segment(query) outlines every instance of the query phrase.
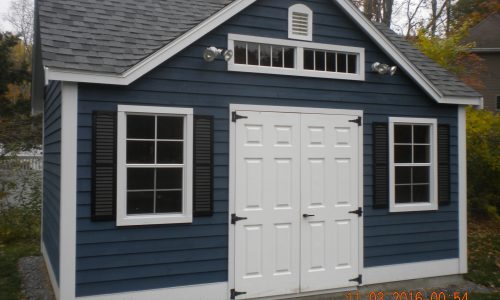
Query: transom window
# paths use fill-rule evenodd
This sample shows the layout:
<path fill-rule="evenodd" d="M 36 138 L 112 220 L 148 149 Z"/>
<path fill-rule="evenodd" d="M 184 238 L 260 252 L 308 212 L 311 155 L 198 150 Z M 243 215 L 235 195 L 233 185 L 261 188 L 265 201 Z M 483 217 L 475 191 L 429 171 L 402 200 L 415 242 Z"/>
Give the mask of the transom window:
<path fill-rule="evenodd" d="M 159 108 L 120 106 L 118 117 L 118 199 L 117 203 L 118 219 L 124 225 L 156 224 L 189 221 L 191 216 L 191 174 L 191 162 L 192 144 L 189 138 L 192 134 L 192 109 L 168 108 Z"/>
<path fill-rule="evenodd" d="M 327 51 L 308 49 L 304 49 L 304 70 L 310 70 L 347 73 L 356 74 L 357 70 L 357 62 L 358 64 L 357 54 L 342 53 L 338 52 Z"/>
<path fill-rule="evenodd" d="M 358 80 L 364 80 L 364 49 L 360 48 L 344 46 L 322 44 L 299 41 L 277 39 L 229 34 L 228 41 L 228 49 L 233 50 L 234 56 L 228 63 L 228 70 L 233 71 L 262 73 L 301 76 Z"/>
<path fill-rule="evenodd" d="M 407 211 L 437 209 L 437 198 L 436 179 L 437 165 L 436 160 L 436 120 L 428 119 L 390 118 L 390 127 L 389 131 L 390 145 L 390 185 L 391 191 L 390 195 L 391 211 Z"/>
<path fill-rule="evenodd" d="M 235 57 L 234 60 L 236 64 L 241 64 L 267 67 L 290 68 L 295 68 L 295 50 L 293 47 L 289 47 L 256 43 L 235 41 L 234 46 L 234 53 Z"/>

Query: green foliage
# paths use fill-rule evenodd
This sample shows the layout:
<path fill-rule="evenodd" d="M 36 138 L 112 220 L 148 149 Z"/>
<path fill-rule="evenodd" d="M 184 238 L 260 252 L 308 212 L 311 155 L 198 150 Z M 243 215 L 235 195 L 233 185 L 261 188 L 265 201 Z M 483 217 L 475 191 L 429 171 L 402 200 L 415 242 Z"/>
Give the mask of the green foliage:
<path fill-rule="evenodd" d="M 22 150 L 29 150 L 41 144 L 41 126 L 42 128 L 41 116 L 31 116 L 31 102 L 30 98 L 31 80 L 31 71 L 30 60 L 25 53 L 25 47 L 19 38 L 9 33 L 0 33 L 0 136 L 1 156 L 9 152 L 14 152 Z"/>
<path fill-rule="evenodd" d="M 415 44 L 424 54 L 471 86 L 479 89 L 483 86 L 479 76 L 484 70 L 483 60 L 478 56 L 468 51 L 475 45 L 472 43 L 463 44 L 462 40 L 467 36 L 470 25 L 465 22 L 459 29 L 451 33 L 446 37 L 434 36 L 430 35 L 423 29 L 419 30 L 414 40 Z"/>
<path fill-rule="evenodd" d="M 469 210 L 475 215 L 491 218 L 498 219 L 500 210 L 500 186 L 499 182 L 500 176 L 500 115 L 488 111 L 469 108 L 467 111 L 467 149 L 468 179 L 468 190 Z"/>
<path fill-rule="evenodd" d="M 17 263 L 19 259 L 26 256 L 39 255 L 41 194 L 41 172 L 26 169 L 22 162 L 14 159 L 14 162 L 10 162 L 8 171 L 0 170 L 0 180 L 7 183 L 0 196 L 0 299 L 21 299 L 20 287 L 21 281 L 17 269 Z M 5 198 L 15 192 L 17 197 L 13 203 L 6 203 Z"/>

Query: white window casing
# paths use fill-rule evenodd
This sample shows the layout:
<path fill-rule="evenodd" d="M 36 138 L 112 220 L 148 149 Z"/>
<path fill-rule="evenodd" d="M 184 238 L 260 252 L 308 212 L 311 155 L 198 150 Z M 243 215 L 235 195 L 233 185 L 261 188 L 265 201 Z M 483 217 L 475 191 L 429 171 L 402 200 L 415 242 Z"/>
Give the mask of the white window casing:
<path fill-rule="evenodd" d="M 305 5 L 301 4 L 296 4 L 289 7 L 288 14 L 288 38 L 293 39 L 301 40 L 312 41 L 313 21 L 313 14 L 312 10 Z"/>
<path fill-rule="evenodd" d="M 235 51 L 235 42 L 243 42 L 291 47 L 295 48 L 295 59 L 293 68 L 275 67 L 244 64 L 239 64 L 235 63 L 235 55 L 228 62 L 228 70 L 231 71 L 282 75 L 312 77 L 336 79 L 365 81 L 365 53 L 364 48 L 347 46 L 325 44 L 291 40 L 252 36 L 236 34 L 228 34 L 228 49 Z M 310 70 L 304 69 L 304 50 L 314 50 L 335 52 L 345 54 L 356 55 L 356 73 L 350 73 Z"/>
<path fill-rule="evenodd" d="M 117 128 L 117 205 L 116 203 L 117 215 L 116 222 L 117 226 L 129 226 L 180 223 L 188 223 L 192 222 L 192 196 L 193 142 L 193 108 L 165 107 L 141 106 L 118 105 Z M 184 122 L 183 139 L 184 143 L 183 150 L 182 204 L 182 212 L 178 213 L 161 213 L 139 214 L 128 215 L 127 212 L 127 149 L 127 114 L 137 115 L 138 114 L 144 115 L 159 116 L 183 117 Z"/>
<path fill-rule="evenodd" d="M 389 120 L 389 212 L 401 212 L 438 210 L 438 195 L 437 180 L 438 176 L 437 149 L 437 119 L 422 118 L 390 117 Z M 429 126 L 429 141 L 430 145 L 429 154 L 429 163 L 412 163 L 402 164 L 406 166 L 416 167 L 421 166 L 427 166 L 430 168 L 429 175 L 429 202 L 420 202 L 396 203 L 396 165 L 402 165 L 395 163 L 395 136 L 394 129 L 395 125 L 425 125 Z"/>

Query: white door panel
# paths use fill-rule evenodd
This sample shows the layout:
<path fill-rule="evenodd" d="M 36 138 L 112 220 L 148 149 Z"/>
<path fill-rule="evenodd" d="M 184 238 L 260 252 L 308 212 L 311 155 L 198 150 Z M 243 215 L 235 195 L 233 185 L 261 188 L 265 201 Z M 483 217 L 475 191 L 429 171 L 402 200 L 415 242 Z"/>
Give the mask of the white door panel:
<path fill-rule="evenodd" d="M 248 218 L 235 224 L 235 287 L 237 291 L 244 291 L 248 293 L 237 297 L 242 299 L 299 292 L 300 208 L 300 114 L 282 114 L 244 111 L 238 113 L 249 118 L 236 121 L 236 216 Z"/>
<path fill-rule="evenodd" d="M 237 113 L 249 118 L 236 121 L 235 192 L 235 212 L 237 216 L 248 218 L 235 223 L 235 290 L 247 292 L 236 299 L 243 299 L 354 286 L 356 282 L 348 281 L 358 276 L 358 215 L 349 212 L 358 209 L 358 192 L 359 182 L 358 173 L 359 129 L 357 124 L 350 122 L 356 116 L 240 111 Z"/>

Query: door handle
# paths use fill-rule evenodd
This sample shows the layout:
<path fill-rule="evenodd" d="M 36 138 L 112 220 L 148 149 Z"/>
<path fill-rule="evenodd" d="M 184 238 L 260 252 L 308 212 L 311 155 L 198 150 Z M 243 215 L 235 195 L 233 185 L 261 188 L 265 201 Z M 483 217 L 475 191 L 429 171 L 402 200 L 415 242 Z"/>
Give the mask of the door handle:
<path fill-rule="evenodd" d="M 305 218 L 314 216 L 316 215 L 310 214 L 303 214 L 304 219 Z"/>

